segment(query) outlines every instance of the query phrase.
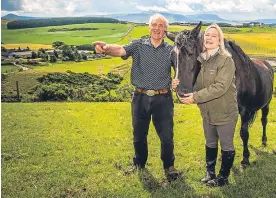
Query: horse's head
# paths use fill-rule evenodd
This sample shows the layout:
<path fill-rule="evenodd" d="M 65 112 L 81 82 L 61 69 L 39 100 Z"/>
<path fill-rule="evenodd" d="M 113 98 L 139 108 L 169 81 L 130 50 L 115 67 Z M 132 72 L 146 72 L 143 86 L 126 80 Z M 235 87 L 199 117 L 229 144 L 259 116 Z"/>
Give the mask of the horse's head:
<path fill-rule="evenodd" d="M 202 41 L 200 33 L 201 26 L 201 22 L 192 30 L 185 30 L 180 32 L 176 34 L 167 32 L 167 37 L 175 43 L 172 52 L 173 62 L 175 66 L 175 78 L 179 79 L 180 82 L 176 90 L 178 96 L 183 97 L 183 94 L 186 93 L 192 92 L 195 81 L 198 74 L 200 70 L 200 66 L 198 63 L 197 59 L 202 49 Z"/>

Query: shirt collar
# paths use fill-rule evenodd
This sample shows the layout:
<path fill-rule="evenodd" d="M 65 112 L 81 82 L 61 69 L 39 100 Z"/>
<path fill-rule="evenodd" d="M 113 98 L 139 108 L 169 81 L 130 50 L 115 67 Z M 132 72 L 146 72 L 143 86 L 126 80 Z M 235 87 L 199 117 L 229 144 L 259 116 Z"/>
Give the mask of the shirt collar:
<path fill-rule="evenodd" d="M 144 43 L 151 46 L 155 48 L 152 43 L 151 42 L 150 36 L 149 38 L 145 39 L 145 42 Z M 161 43 L 158 47 L 155 47 L 157 48 L 161 47 L 165 45 L 164 38 Z"/>
<path fill-rule="evenodd" d="M 199 60 L 202 64 L 202 62 L 208 60 L 219 53 L 219 47 L 218 47 L 214 49 L 213 49 L 211 53 L 211 54 L 207 60 L 207 53 L 205 52 L 201 53 L 198 58 L 198 62 Z"/>

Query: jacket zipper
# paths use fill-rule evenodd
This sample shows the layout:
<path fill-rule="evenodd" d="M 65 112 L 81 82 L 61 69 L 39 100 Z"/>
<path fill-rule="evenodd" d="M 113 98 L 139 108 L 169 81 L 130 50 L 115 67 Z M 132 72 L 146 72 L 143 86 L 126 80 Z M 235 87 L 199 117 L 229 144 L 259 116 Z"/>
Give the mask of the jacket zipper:
<path fill-rule="evenodd" d="M 203 69 L 202 78 L 202 87 L 204 87 L 204 76 L 205 70 L 205 66 L 206 65 L 202 64 Z M 209 110 L 205 102 L 204 106 L 205 105 L 207 112 L 208 120 L 210 124 L 210 117 Z"/>

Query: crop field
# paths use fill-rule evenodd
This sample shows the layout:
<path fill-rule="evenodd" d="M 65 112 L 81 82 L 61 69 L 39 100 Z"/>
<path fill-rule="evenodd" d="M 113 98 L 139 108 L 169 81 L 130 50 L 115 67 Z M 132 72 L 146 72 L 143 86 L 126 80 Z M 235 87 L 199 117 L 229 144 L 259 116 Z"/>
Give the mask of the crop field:
<path fill-rule="evenodd" d="M 18 49 L 20 47 L 21 49 L 29 47 L 31 51 L 32 50 L 37 50 L 41 48 L 47 49 L 51 49 L 53 48 L 52 45 L 45 44 L 41 44 L 25 43 L 19 43 L 13 44 L 9 43 L 11 44 L 2 44 L 2 46 L 8 49 L 15 49 L 13 48 Z"/>
<path fill-rule="evenodd" d="M 239 44 L 242 48 L 248 54 L 262 54 L 266 56 L 269 56 L 276 57 L 276 29 L 274 34 L 262 33 L 257 34 L 255 33 L 247 34 L 245 37 L 245 34 L 226 34 L 225 36 L 226 38 L 231 40 L 235 40 L 237 44 Z"/>
<path fill-rule="evenodd" d="M 276 28 L 259 28 L 255 27 L 253 28 L 228 28 L 230 29 L 225 28 L 225 38 L 230 40 L 234 40 L 247 54 L 256 54 L 265 56 L 276 57 Z M 130 39 L 134 40 L 143 36 L 148 35 L 149 29 L 148 31 L 148 26 L 141 26 L 133 29 L 120 43 L 121 44 L 128 43 Z M 170 26 L 168 31 L 180 31 L 186 29 L 192 29 L 192 26 Z M 201 29 L 206 30 L 206 26 Z M 166 41 L 172 43 L 167 38 Z M 238 30 L 236 32 L 233 30 Z"/>
<path fill-rule="evenodd" d="M 2 28 L 2 41 L 5 45 L 4 46 L 8 48 L 24 47 L 28 46 L 32 49 L 37 49 L 44 46 L 40 44 L 45 44 L 47 48 L 55 41 L 62 41 L 68 44 L 78 45 L 85 44 L 89 44 L 94 41 L 101 40 L 110 43 L 126 44 L 131 40 L 139 38 L 149 34 L 148 26 L 140 26 L 134 27 L 130 33 L 126 35 L 125 34 L 132 26 L 132 24 L 92 24 L 79 24 L 59 26 L 54 26 L 37 28 L 33 28 L 13 30 L 7 30 L 4 24 Z M 251 54 L 269 56 L 276 56 L 276 29 L 272 27 L 265 27 L 263 28 L 255 27 L 249 28 L 223 28 L 223 30 L 227 39 L 235 40 L 242 48 L 246 53 Z M 70 29 L 75 28 L 99 28 L 98 30 L 74 31 L 64 31 L 50 32 L 48 31 L 53 28 L 57 29 L 66 28 Z M 176 26 L 174 25 L 169 27 L 169 31 L 180 31 L 186 29 L 192 29 L 194 26 Z M 202 27 L 203 31 L 206 27 Z M 35 44 L 37 45 L 30 45 Z"/>
<path fill-rule="evenodd" d="M 131 26 L 130 24 L 109 24 L 93 23 L 88 24 L 79 24 L 59 26 L 54 26 L 35 28 L 18 29 L 14 30 L 9 30 L 4 27 L 2 29 L 2 42 L 5 44 L 29 43 L 36 44 L 46 44 L 50 45 L 56 41 L 61 41 L 67 44 L 74 45 L 89 44 L 93 41 L 100 40 L 104 40 L 107 42 L 118 42 L 124 34 Z M 65 31 L 49 32 L 49 29 L 53 28 L 66 28 L 70 29 L 75 28 L 99 28 L 98 30 L 76 31 Z"/>

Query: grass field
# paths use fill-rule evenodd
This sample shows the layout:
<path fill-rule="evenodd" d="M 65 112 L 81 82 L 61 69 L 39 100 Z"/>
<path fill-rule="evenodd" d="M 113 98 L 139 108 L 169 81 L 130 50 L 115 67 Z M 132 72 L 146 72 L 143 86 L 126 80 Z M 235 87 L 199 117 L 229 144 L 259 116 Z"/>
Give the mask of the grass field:
<path fill-rule="evenodd" d="M 244 51 L 249 54 L 255 54 L 266 56 L 271 56 L 276 57 L 276 28 L 261 28 L 255 27 L 253 28 L 226 28 L 225 35 L 225 39 L 235 40 L 236 43 L 241 46 Z M 118 43 L 123 44 L 128 43 L 130 39 L 134 40 L 148 34 L 149 31 L 147 26 L 141 26 L 133 29 L 128 36 Z M 192 29 L 192 26 L 170 26 L 168 31 L 180 31 L 186 29 Z M 206 29 L 206 27 L 202 27 L 202 31 Z M 234 32 L 233 33 L 233 29 L 238 31 Z M 166 41 L 171 43 L 167 38 Z"/>
<path fill-rule="evenodd" d="M 162 185 L 165 178 L 163 172 L 160 157 L 160 144 L 152 124 L 150 127 L 148 140 L 149 144 L 149 157 L 147 167 L 148 171 L 147 175 L 136 174 L 128 176 L 123 176 L 123 171 L 131 165 L 133 152 L 132 140 L 130 103 L 6 103 L 2 103 L 2 197 L 10 198 L 19 197 L 137 197 L 215 197 L 235 198 L 239 197 L 252 198 L 268 198 L 275 197 L 276 175 L 275 169 L 276 157 L 273 153 L 276 143 L 276 98 L 273 98 L 267 125 L 268 145 L 265 149 L 261 145 L 261 123 L 259 114 L 251 130 L 249 143 L 251 154 L 251 167 L 245 170 L 240 170 L 239 163 L 242 158 L 242 143 L 238 133 L 239 123 L 235 137 L 235 145 L 237 152 L 233 170 L 230 176 L 231 185 L 223 188 L 210 189 L 201 184 L 199 180 L 204 174 L 204 139 L 201 126 L 201 119 L 196 105 L 185 105 L 175 104 L 175 153 L 176 157 L 175 166 L 183 172 L 184 178 L 166 186 Z"/>
<path fill-rule="evenodd" d="M 116 66 L 126 63 L 126 61 L 125 61 L 120 58 L 112 58 L 110 59 L 105 59 L 89 61 L 81 62 L 78 63 L 74 62 L 67 62 L 59 64 L 49 64 L 49 66 L 43 66 L 34 68 L 33 70 L 37 72 L 51 73 L 54 72 L 65 72 L 69 70 L 73 71 L 71 72 L 75 72 L 82 73 L 87 72 L 91 74 L 99 74 L 101 73 L 106 74 L 110 71 Z"/>
<path fill-rule="evenodd" d="M 24 47 L 28 46 L 32 49 L 36 49 L 44 45 L 50 45 L 55 41 L 62 41 L 68 44 L 80 45 L 81 44 L 89 44 L 94 41 L 101 40 L 110 43 L 126 44 L 131 40 L 139 38 L 149 33 L 148 26 L 138 26 L 132 29 L 130 33 L 123 38 L 124 34 L 128 31 L 132 24 L 79 24 L 60 26 L 54 26 L 46 27 L 11 30 L 7 30 L 4 22 L 2 20 L 2 41 L 5 47 L 10 48 Z M 236 41 L 246 53 L 270 56 L 276 56 L 276 52 L 275 48 L 276 42 L 276 31 L 275 27 L 267 27 L 261 28 L 257 27 L 243 28 L 234 28 L 223 28 L 226 38 Z M 99 30 L 79 31 L 68 31 L 48 32 L 49 29 L 54 28 L 85 28 L 99 28 Z M 170 26 L 168 31 L 180 31 L 186 29 L 192 29 L 194 26 Z M 203 31 L 206 27 L 202 27 Z"/>
<path fill-rule="evenodd" d="M 10 73 L 19 71 L 20 68 L 18 66 L 6 65 L 5 66 L 1 66 L 1 73 Z"/>
<path fill-rule="evenodd" d="M 79 24 L 59 26 L 54 26 L 35 28 L 31 28 L 11 30 L 6 29 L 4 25 L 1 32 L 2 36 L 1 41 L 5 44 L 29 43 L 36 44 L 47 44 L 51 45 L 54 41 L 61 41 L 67 44 L 74 45 L 89 44 L 93 41 L 100 40 L 105 40 L 108 42 L 118 42 L 124 34 L 131 26 L 131 24 L 109 24 L 92 23 L 88 24 Z M 62 28 L 99 28 L 98 30 L 80 31 L 68 31 L 48 32 L 49 29 L 54 28 Z"/>

